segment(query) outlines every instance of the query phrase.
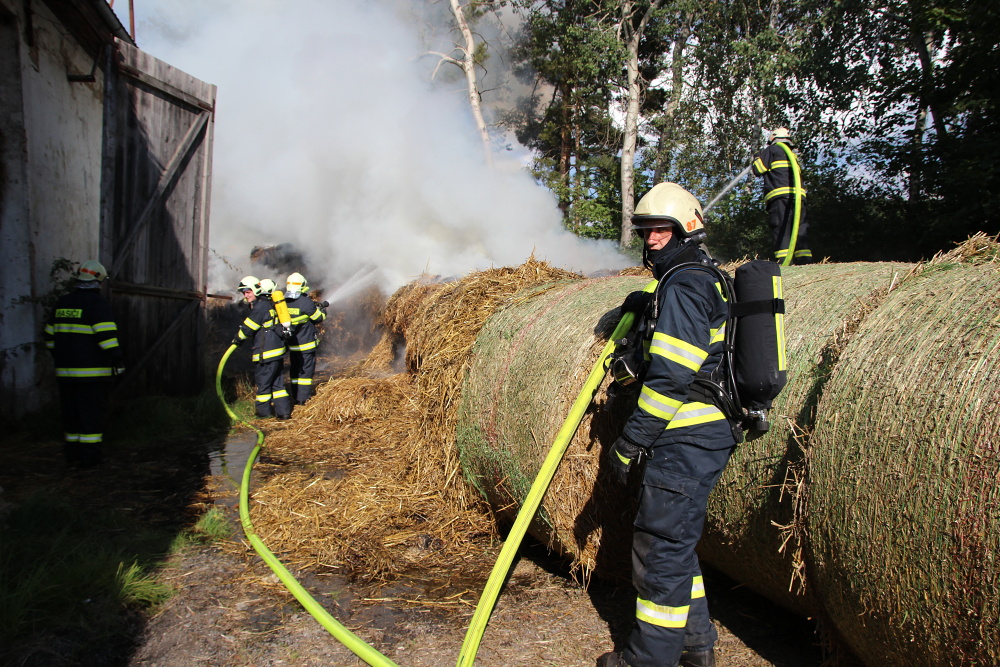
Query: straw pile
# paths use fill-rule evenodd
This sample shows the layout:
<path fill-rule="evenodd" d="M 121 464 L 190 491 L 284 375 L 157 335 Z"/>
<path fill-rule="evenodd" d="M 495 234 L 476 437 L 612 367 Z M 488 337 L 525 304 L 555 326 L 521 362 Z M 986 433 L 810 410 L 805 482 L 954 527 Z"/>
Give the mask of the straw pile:
<path fill-rule="evenodd" d="M 320 570 L 338 569 L 360 579 L 384 583 L 417 566 L 425 573 L 435 569 L 461 574 L 484 555 L 483 541 L 494 538 L 494 525 L 483 502 L 462 483 L 454 443 L 456 400 L 471 348 L 483 322 L 511 296 L 531 286 L 579 277 L 532 259 L 519 267 L 476 272 L 454 283 L 436 283 L 425 277 L 399 290 L 388 302 L 382 320 L 383 338 L 366 361 L 353 369 L 353 376 L 333 380 L 319 387 L 316 397 L 297 411 L 290 423 L 271 426 L 259 471 L 264 480 L 254 485 L 251 514 L 259 535 L 278 555 L 293 565 Z M 404 345 L 407 373 L 385 375 Z M 490 563 L 480 563 L 480 570 L 488 571 Z"/>
<path fill-rule="evenodd" d="M 837 369 L 825 387 L 809 452 L 808 522 L 811 548 L 810 579 L 828 614 L 858 656 L 871 665 L 1000 665 L 1000 562 L 1000 365 L 997 360 L 1000 349 L 1000 275 L 996 264 L 977 266 L 951 264 L 953 260 L 996 261 L 998 244 L 977 237 L 954 253 L 936 260 L 891 294 L 881 308 L 866 318 L 842 353 Z"/>
<path fill-rule="evenodd" d="M 501 520 L 512 521 L 584 381 L 620 317 L 618 306 L 629 292 L 642 288 L 650 279 L 639 277 L 613 277 L 575 282 L 545 291 L 527 290 L 521 299 L 490 319 L 477 340 L 468 378 L 463 389 L 457 438 L 465 477 L 487 498 Z M 633 500 L 599 474 L 604 459 L 602 455 L 620 433 L 624 420 L 634 407 L 634 400 L 618 400 L 611 411 L 601 409 L 608 401 L 601 390 L 596 408 L 585 416 L 544 499 L 542 509 L 528 531 L 551 548 L 571 558 L 575 568 L 585 580 L 601 562 L 605 574 L 627 575 Z M 602 540 L 602 536 L 618 528 L 618 539 Z"/>

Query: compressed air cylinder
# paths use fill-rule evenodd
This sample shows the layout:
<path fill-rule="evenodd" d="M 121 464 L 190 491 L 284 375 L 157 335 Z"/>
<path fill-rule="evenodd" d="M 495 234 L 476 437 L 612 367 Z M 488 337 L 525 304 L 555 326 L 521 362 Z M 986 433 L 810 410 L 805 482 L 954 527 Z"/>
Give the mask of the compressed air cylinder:
<path fill-rule="evenodd" d="M 787 370 L 784 335 L 784 307 L 780 267 L 776 263 L 764 260 L 753 260 L 736 268 L 734 279 L 738 318 L 735 339 L 736 379 L 742 404 L 752 410 L 769 409 L 772 401 L 786 385 Z M 742 313 L 739 309 L 741 303 L 750 306 Z"/>
<path fill-rule="evenodd" d="M 274 304 L 278 320 L 285 329 L 290 329 L 291 318 L 283 292 L 279 290 L 273 290 L 271 294 L 272 301 Z"/>

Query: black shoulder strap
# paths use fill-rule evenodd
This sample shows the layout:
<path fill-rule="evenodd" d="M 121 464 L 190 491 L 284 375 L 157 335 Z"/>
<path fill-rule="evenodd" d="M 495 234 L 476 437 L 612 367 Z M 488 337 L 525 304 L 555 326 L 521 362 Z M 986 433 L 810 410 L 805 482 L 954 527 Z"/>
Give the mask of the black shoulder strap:
<path fill-rule="evenodd" d="M 776 298 L 774 299 L 757 300 L 731 304 L 731 315 L 736 318 L 759 314 L 785 314 L 785 304 L 783 299 Z"/>

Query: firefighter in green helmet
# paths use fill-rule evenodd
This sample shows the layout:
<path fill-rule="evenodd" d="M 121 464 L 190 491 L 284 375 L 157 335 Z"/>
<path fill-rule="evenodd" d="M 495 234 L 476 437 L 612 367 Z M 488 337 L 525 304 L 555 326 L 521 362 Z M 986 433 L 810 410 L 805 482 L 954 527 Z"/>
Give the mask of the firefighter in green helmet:
<path fill-rule="evenodd" d="M 292 327 L 292 336 L 288 342 L 289 351 L 290 381 L 292 397 L 295 404 L 305 404 L 314 394 L 314 377 L 316 366 L 316 351 L 318 347 L 317 325 L 326 319 L 324 304 L 319 304 L 308 295 L 309 289 L 308 281 L 301 273 L 295 272 L 287 277 L 285 294 Z"/>
<path fill-rule="evenodd" d="M 606 454 L 613 480 L 625 485 L 633 468 L 642 469 L 642 489 L 633 532 L 633 583 L 637 592 L 635 624 L 622 650 L 601 655 L 597 667 L 714 667 L 717 633 L 710 619 L 701 571 L 695 549 L 702 533 L 708 498 L 737 444 L 735 431 L 719 407 L 689 396 L 696 377 L 713 377 L 722 363 L 725 344 L 725 327 L 729 313 L 718 274 L 707 268 L 715 265 L 702 244 L 706 237 L 700 202 L 676 183 L 659 183 L 640 199 L 632 219 L 634 230 L 642 235 L 644 262 L 661 282 L 655 296 L 645 292 L 632 293 L 621 308 L 648 318 L 656 300 L 657 315 L 649 347 L 649 361 L 635 409 L 627 421 L 622 434 Z"/>
<path fill-rule="evenodd" d="M 88 260 L 79 267 L 74 290 L 59 298 L 44 328 L 45 345 L 53 355 L 59 388 L 64 437 L 64 453 L 67 463 L 87 467 L 101 463 L 107 399 L 113 378 L 124 372 L 124 360 L 110 303 L 101 295 L 101 287 L 107 276 L 106 268 L 97 260 Z"/>

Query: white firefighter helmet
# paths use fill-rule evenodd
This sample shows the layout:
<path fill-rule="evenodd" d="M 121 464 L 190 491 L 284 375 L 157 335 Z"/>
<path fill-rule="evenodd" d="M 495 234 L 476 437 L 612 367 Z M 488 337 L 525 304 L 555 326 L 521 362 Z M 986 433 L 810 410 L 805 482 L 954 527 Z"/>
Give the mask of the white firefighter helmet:
<path fill-rule="evenodd" d="M 790 141 L 790 134 L 788 128 L 783 127 L 779 127 L 772 131 L 769 138 L 769 142 L 773 142 L 779 140 Z"/>
<path fill-rule="evenodd" d="M 272 279 L 266 278 L 260 280 L 261 293 L 267 295 L 271 294 L 276 287 L 276 283 Z"/>
<path fill-rule="evenodd" d="M 259 279 L 252 275 L 248 275 L 243 278 L 238 285 L 237 290 L 242 293 L 246 290 L 251 290 L 255 296 L 260 296 L 262 289 Z"/>
<path fill-rule="evenodd" d="M 102 282 L 107 276 L 107 272 L 104 266 L 98 260 L 89 260 L 80 265 L 78 272 L 77 280 L 85 282 L 95 281 Z"/>
<path fill-rule="evenodd" d="M 633 231 L 657 227 L 672 223 L 678 234 L 685 239 L 704 234 L 702 207 L 696 197 L 678 184 L 670 182 L 664 182 L 656 185 L 640 199 L 631 218 Z"/>
<path fill-rule="evenodd" d="M 289 298 L 297 298 L 299 295 L 307 293 L 309 288 L 306 278 L 300 273 L 296 272 L 288 275 L 286 282 L 286 296 Z"/>

